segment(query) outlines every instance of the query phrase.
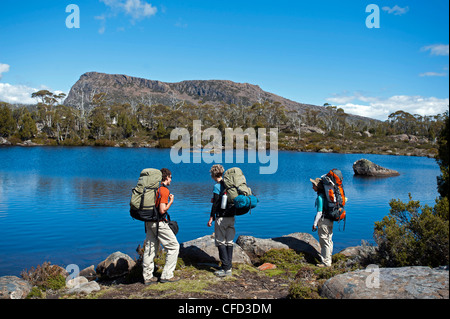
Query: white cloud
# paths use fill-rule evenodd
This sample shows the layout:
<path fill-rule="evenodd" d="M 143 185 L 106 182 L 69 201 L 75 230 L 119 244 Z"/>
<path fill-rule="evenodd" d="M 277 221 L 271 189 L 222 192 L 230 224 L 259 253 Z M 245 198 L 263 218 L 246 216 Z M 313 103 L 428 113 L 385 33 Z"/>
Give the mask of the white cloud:
<path fill-rule="evenodd" d="M 434 45 L 425 46 L 421 48 L 421 51 L 430 51 L 431 56 L 432 55 L 439 56 L 449 56 L 449 45 L 447 44 L 432 44 Z"/>
<path fill-rule="evenodd" d="M 187 28 L 188 26 L 188 24 L 183 22 L 182 19 L 180 19 L 176 22 L 175 26 L 181 28 Z"/>
<path fill-rule="evenodd" d="M 36 92 L 40 90 L 48 90 L 55 94 L 65 93 L 66 95 L 69 93 L 58 90 L 54 90 L 44 85 L 40 85 L 39 88 L 34 88 L 24 85 L 14 85 L 7 83 L 0 83 L 0 102 L 6 102 L 12 104 L 36 104 L 37 102 L 35 98 L 31 98 L 32 93 Z"/>
<path fill-rule="evenodd" d="M 327 99 L 327 101 L 338 104 L 336 106 L 343 109 L 347 113 L 373 118 L 385 121 L 390 114 L 398 110 L 402 110 L 411 114 L 430 115 L 440 114 L 448 110 L 449 98 L 442 99 L 434 97 L 413 96 L 401 95 L 397 95 L 386 98 L 363 96 L 359 94 L 354 94 L 356 95 L 342 97 L 338 95 Z M 338 103 L 340 101 L 343 103 Z"/>
<path fill-rule="evenodd" d="M 105 32 L 106 28 L 105 24 L 106 22 L 106 17 L 104 13 L 103 15 L 99 16 L 95 16 L 94 18 L 101 21 L 101 26 L 98 31 L 99 34 L 103 34 Z"/>
<path fill-rule="evenodd" d="M 442 73 L 434 72 L 425 72 L 420 74 L 421 77 L 433 77 L 435 76 L 442 77 L 447 75 L 447 73 L 443 72 Z"/>
<path fill-rule="evenodd" d="M 114 17 L 120 14 L 131 17 L 131 23 L 134 24 L 138 21 L 147 18 L 154 16 L 158 12 L 157 8 L 144 0 L 99 0 L 102 2 L 109 8 L 109 12 L 103 14 L 94 18 L 101 21 L 101 25 L 98 31 L 100 35 L 106 32 L 106 20 L 110 18 Z M 120 29 L 123 30 L 123 27 Z"/>
<path fill-rule="evenodd" d="M 378 99 L 374 97 L 367 96 L 360 92 L 356 92 L 355 91 L 353 95 L 348 95 L 348 91 L 343 94 L 333 94 L 333 97 L 326 99 L 329 102 L 331 102 L 335 104 L 344 104 L 349 103 L 352 101 L 357 100 L 363 102 L 374 102 Z"/>
<path fill-rule="evenodd" d="M 8 64 L 4 64 L 0 63 L 0 81 L 2 77 L 2 73 L 5 73 L 9 71 L 10 67 Z"/>
<path fill-rule="evenodd" d="M 144 0 L 143 1 L 139 0 L 99 0 L 102 2 L 113 10 L 115 13 L 120 12 L 131 17 L 133 21 L 151 17 L 157 13 L 157 8 L 148 3 Z"/>
<path fill-rule="evenodd" d="M 34 104 L 36 103 L 35 99 L 31 98 L 31 94 L 38 91 L 39 89 L 32 88 L 24 85 L 12 85 L 8 83 L 0 83 L 0 101 L 6 102 L 12 104 L 18 103 L 21 104 Z"/>
<path fill-rule="evenodd" d="M 388 115 L 392 113 L 388 109 L 376 108 L 370 105 L 364 105 L 358 104 L 348 103 L 344 105 L 340 105 L 337 107 L 344 109 L 345 112 L 349 114 L 359 115 L 362 116 L 376 119 L 383 120 L 387 119 Z"/>
<path fill-rule="evenodd" d="M 157 10 L 157 8 L 152 6 L 152 5 L 144 1 L 138 0 L 127 0 L 124 5 L 124 8 L 126 12 L 126 14 L 130 15 L 133 19 L 140 19 L 148 17 L 150 17 L 156 14 Z"/>
<path fill-rule="evenodd" d="M 401 15 L 402 15 L 408 12 L 409 11 L 409 7 L 407 6 L 403 8 L 402 8 L 397 5 L 395 5 L 395 6 L 391 8 L 387 6 L 383 7 L 382 6 L 382 10 L 387 12 L 388 14 Z"/>

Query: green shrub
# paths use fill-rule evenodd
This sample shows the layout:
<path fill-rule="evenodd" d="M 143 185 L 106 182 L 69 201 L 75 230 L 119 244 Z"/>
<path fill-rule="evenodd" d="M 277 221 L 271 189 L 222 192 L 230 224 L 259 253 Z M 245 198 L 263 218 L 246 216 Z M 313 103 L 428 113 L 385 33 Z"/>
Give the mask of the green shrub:
<path fill-rule="evenodd" d="M 309 264 L 303 264 L 298 270 L 295 276 L 295 280 L 290 283 L 288 291 L 288 298 L 295 299 L 318 299 L 320 298 L 317 287 L 317 278 L 316 271 L 317 267 Z"/>
<path fill-rule="evenodd" d="M 41 289 L 40 290 L 37 286 L 33 286 L 31 290 L 26 297 L 26 299 L 40 299 L 44 297 L 44 294 Z"/>
<path fill-rule="evenodd" d="M 94 146 L 112 147 L 114 147 L 116 144 L 116 142 L 111 140 L 103 139 L 96 139 L 94 143 Z"/>
<path fill-rule="evenodd" d="M 48 277 L 46 282 L 45 287 L 52 290 L 58 290 L 64 288 L 65 288 L 66 282 L 65 277 L 61 274 L 56 274 Z"/>
<path fill-rule="evenodd" d="M 304 283 L 304 281 L 300 280 L 296 280 L 290 284 L 288 292 L 289 292 L 288 297 L 292 299 L 322 299 L 319 294 L 318 290 L 312 286 L 309 285 Z"/>
<path fill-rule="evenodd" d="M 409 194 L 409 203 L 404 203 L 399 200 L 391 200 L 389 204 L 391 208 L 389 215 L 383 218 L 383 220 L 375 223 L 374 237 L 378 247 L 378 263 L 385 267 L 397 267 L 413 265 L 419 265 L 435 267 L 442 265 L 448 265 L 449 261 L 449 232 L 448 209 L 448 198 L 443 198 L 439 200 L 434 208 L 427 206 L 421 206 L 419 201 L 413 201 Z"/>
<path fill-rule="evenodd" d="M 292 277 L 301 269 L 305 267 L 308 263 L 306 256 L 302 253 L 298 253 L 291 249 L 270 249 L 260 258 L 259 263 L 261 264 L 266 263 L 270 263 L 276 265 L 277 269 L 270 271 L 266 272 L 272 276 L 283 274 L 288 276 Z"/>
<path fill-rule="evenodd" d="M 9 138 L 9 143 L 10 141 L 11 145 L 15 145 L 21 143 L 22 143 L 22 142 L 19 136 L 18 135 L 14 135 Z"/>
<path fill-rule="evenodd" d="M 65 287 L 65 278 L 64 274 L 65 270 L 57 265 L 53 265 L 49 262 L 45 262 L 41 265 L 39 265 L 35 268 L 33 267 L 29 270 L 22 271 L 21 275 L 24 280 L 28 281 L 31 285 L 36 286 L 40 289 L 45 291 L 47 289 L 57 290 L 61 289 Z"/>
<path fill-rule="evenodd" d="M 271 249 L 265 253 L 260 259 L 260 263 L 270 263 L 274 264 L 279 268 L 289 271 L 298 271 L 298 267 L 302 266 L 306 262 L 305 257 L 302 253 L 297 253 L 292 249 Z"/>
<path fill-rule="evenodd" d="M 160 148 L 170 148 L 174 145 L 174 141 L 173 141 L 169 139 L 163 138 L 164 139 L 160 139 L 158 144 L 157 147 Z"/>

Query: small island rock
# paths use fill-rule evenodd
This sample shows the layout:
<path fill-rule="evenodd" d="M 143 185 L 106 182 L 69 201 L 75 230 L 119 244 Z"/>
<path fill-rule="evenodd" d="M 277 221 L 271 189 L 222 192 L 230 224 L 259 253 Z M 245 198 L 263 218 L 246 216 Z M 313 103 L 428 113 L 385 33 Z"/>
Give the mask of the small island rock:
<path fill-rule="evenodd" d="M 355 162 L 354 161 L 353 167 L 354 173 L 355 175 L 375 177 L 385 177 L 398 176 L 400 175 L 398 171 L 393 170 L 382 167 L 366 159 L 361 159 Z"/>

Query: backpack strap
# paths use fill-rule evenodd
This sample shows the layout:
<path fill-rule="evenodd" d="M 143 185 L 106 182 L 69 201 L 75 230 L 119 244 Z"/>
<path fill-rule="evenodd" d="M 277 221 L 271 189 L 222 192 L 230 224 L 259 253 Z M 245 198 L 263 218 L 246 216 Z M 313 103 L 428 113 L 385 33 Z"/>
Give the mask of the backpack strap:
<path fill-rule="evenodd" d="M 145 193 L 147 188 L 145 187 L 144 186 L 143 191 L 141 198 L 139 209 L 140 210 L 142 211 L 143 210 L 144 202 Z"/>
<path fill-rule="evenodd" d="M 149 190 L 153 189 L 155 192 L 155 198 L 156 198 L 156 194 L 159 189 L 159 186 L 158 188 L 144 187 L 143 190 L 140 203 L 139 210 L 143 210 L 144 208 L 144 200 L 146 191 Z M 156 199 L 155 201 L 156 204 Z"/>
<path fill-rule="evenodd" d="M 168 213 L 167 212 L 163 215 L 161 215 L 159 209 L 159 204 L 156 208 L 156 204 L 155 206 L 157 211 L 156 210 L 157 216 L 157 226 L 156 237 L 158 237 L 159 231 L 159 222 L 162 221 L 166 221 L 166 222 L 170 221 L 170 217 Z M 158 196 L 156 197 L 155 204 L 158 199 L 161 198 L 161 194 L 160 191 L 161 187 L 164 187 L 169 190 L 169 188 L 165 185 L 161 183 L 160 184 L 157 193 Z M 170 195 L 170 190 L 169 193 Z"/>
<path fill-rule="evenodd" d="M 345 231 L 346 219 L 346 215 L 343 220 L 344 224 L 343 225 L 343 230 L 341 231 Z M 341 220 L 337 223 L 339 223 L 339 232 L 340 230 L 340 224 L 342 220 Z"/>

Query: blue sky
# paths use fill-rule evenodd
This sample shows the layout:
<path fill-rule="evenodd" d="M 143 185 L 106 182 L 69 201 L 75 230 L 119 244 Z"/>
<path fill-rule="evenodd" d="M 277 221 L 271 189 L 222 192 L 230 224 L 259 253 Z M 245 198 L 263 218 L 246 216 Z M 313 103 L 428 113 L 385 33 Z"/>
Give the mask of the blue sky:
<path fill-rule="evenodd" d="M 445 112 L 449 103 L 449 4 L 447 0 L 423 1 L 384 0 L 314 1 L 280 1 L 144 0 L 116 0 L 22 1 L 0 0 L 0 101 L 32 103 L 31 92 L 44 88 L 67 93 L 83 73 L 93 71 L 134 76 L 167 82 L 201 79 L 219 79 L 256 84 L 265 90 L 298 102 L 320 105 L 328 103 L 342 107 L 347 112 L 385 120 L 390 113 L 402 109 L 413 114 L 429 115 Z M 80 28 L 67 28 L 66 19 L 70 14 L 65 11 L 68 4 L 76 4 L 80 11 Z M 368 4 L 376 4 L 379 9 L 379 28 L 367 28 L 366 19 L 372 12 L 365 12 Z"/>

